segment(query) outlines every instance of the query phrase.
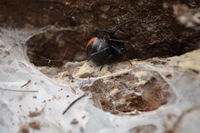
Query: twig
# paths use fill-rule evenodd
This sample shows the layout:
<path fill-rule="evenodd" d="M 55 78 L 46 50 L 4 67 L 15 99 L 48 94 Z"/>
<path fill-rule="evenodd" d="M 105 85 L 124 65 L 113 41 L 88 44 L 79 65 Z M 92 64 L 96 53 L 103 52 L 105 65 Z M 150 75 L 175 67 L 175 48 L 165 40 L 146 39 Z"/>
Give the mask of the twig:
<path fill-rule="evenodd" d="M 97 77 L 91 78 L 89 78 L 91 80 L 105 79 L 106 78 L 115 77 L 119 75 L 122 75 L 128 73 L 134 69 L 129 69 L 127 70 L 121 71 L 107 75 Z M 75 79 L 78 80 L 84 81 L 84 80 L 88 81 L 88 78 L 86 79 L 78 78 Z"/>
<path fill-rule="evenodd" d="M 64 115 L 73 105 L 81 99 L 87 95 L 85 94 L 83 94 L 83 95 L 74 100 L 63 112 L 62 114 Z"/>
<path fill-rule="evenodd" d="M 70 87 L 73 93 L 76 94 L 76 90 L 72 87 Z"/>
<path fill-rule="evenodd" d="M 187 111 L 183 111 L 183 112 L 178 118 L 173 125 L 173 127 L 165 132 L 168 133 L 175 133 L 181 122 L 186 115 L 198 109 L 200 109 L 200 105 L 196 106 L 195 106 L 186 110 Z"/>
<path fill-rule="evenodd" d="M 31 80 L 28 80 L 25 84 L 20 87 L 22 88 L 29 84 L 30 82 L 31 84 Z"/>
<path fill-rule="evenodd" d="M 4 91 L 8 91 L 19 92 L 34 92 L 32 93 L 37 92 L 39 91 L 35 90 L 19 90 L 7 89 L 0 88 L 0 90 Z"/>

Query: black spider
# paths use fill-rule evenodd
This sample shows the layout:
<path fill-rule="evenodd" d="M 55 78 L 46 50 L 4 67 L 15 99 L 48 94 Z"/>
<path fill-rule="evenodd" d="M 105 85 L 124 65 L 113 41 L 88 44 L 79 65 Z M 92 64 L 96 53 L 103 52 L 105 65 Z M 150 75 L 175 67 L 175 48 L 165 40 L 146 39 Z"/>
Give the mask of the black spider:
<path fill-rule="evenodd" d="M 102 37 L 94 37 L 88 41 L 87 45 L 86 46 L 87 50 L 87 54 L 90 59 L 96 64 L 98 65 L 102 65 L 112 63 L 112 62 L 117 60 L 122 57 L 125 56 L 127 49 L 126 51 L 125 44 L 126 44 L 129 42 L 125 40 L 121 40 L 115 39 L 113 38 L 113 34 L 117 31 L 123 26 L 131 22 L 138 22 L 138 20 L 130 20 L 115 27 L 114 30 L 97 30 L 97 32 L 102 32 L 106 34 Z"/>

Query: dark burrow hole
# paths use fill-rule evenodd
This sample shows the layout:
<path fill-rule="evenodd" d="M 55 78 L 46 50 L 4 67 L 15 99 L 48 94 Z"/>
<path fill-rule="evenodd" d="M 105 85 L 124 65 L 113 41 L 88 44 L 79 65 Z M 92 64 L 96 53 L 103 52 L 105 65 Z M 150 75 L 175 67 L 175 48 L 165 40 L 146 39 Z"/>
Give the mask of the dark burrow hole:
<path fill-rule="evenodd" d="M 79 61 L 86 60 L 86 53 L 83 42 L 82 42 L 80 38 L 83 38 L 83 34 L 80 34 L 79 32 L 67 30 L 65 31 L 48 31 L 32 37 L 28 42 L 27 40 L 27 54 L 30 60 L 34 65 L 39 66 L 48 66 L 57 67 L 62 66 L 64 62 L 71 61 Z"/>

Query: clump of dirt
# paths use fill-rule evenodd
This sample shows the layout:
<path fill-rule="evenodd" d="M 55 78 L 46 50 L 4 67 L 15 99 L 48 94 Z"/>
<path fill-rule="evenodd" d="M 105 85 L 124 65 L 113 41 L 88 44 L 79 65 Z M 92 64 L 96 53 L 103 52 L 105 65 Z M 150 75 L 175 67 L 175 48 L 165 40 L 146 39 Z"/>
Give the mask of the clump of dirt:
<path fill-rule="evenodd" d="M 36 117 L 40 115 L 44 112 L 44 108 L 42 108 L 42 109 L 38 111 L 37 109 L 35 112 L 29 112 L 29 117 Z"/>
<path fill-rule="evenodd" d="M 40 122 L 38 121 L 34 121 L 29 123 L 30 128 L 37 130 L 41 129 L 40 128 Z"/>
<path fill-rule="evenodd" d="M 94 82 L 92 86 L 82 88 L 84 91 L 93 93 L 92 94 L 92 98 L 96 107 L 102 108 L 105 111 L 110 112 L 114 114 L 119 114 L 128 113 L 132 112 L 137 113 L 137 111 L 150 111 L 154 110 L 158 108 L 162 105 L 167 103 L 171 96 L 171 92 L 170 91 L 169 86 L 157 73 L 149 71 L 131 71 L 129 73 L 117 76 L 110 79 L 101 79 Z"/>
<path fill-rule="evenodd" d="M 151 124 L 147 125 L 143 125 L 135 127 L 129 130 L 131 133 L 155 133 L 157 128 L 155 125 Z"/>
<path fill-rule="evenodd" d="M 70 123 L 73 125 L 75 125 L 79 123 L 77 119 L 73 119 Z"/>
<path fill-rule="evenodd" d="M 19 132 L 22 133 L 28 133 L 31 131 L 29 129 L 31 128 L 35 130 L 40 130 L 41 125 L 40 122 L 41 121 L 34 120 L 36 121 L 32 121 L 21 126 Z"/>
<path fill-rule="evenodd" d="M 21 125 L 19 132 L 22 133 L 29 133 L 29 126 L 27 125 L 23 125 L 22 127 Z"/>

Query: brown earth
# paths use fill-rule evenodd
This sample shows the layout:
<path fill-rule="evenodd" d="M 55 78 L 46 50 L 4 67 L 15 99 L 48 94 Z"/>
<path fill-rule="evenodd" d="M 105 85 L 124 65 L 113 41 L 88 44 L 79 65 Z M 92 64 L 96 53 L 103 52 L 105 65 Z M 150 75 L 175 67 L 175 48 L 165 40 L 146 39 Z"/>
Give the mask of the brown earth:
<path fill-rule="evenodd" d="M 115 33 L 114 37 L 119 39 L 128 40 L 127 48 L 128 50 L 127 57 L 130 58 L 144 59 L 157 56 L 160 57 L 165 57 L 183 54 L 184 53 L 198 48 L 197 42 L 199 42 L 200 31 L 194 29 L 197 27 L 189 28 L 186 27 L 186 22 L 182 22 L 179 18 L 182 14 L 180 13 L 189 13 L 189 18 L 199 12 L 200 3 L 196 0 L 183 0 L 171 2 L 172 1 L 148 0 L 130 0 L 126 1 L 122 0 L 109 1 L 105 0 L 99 0 L 95 1 L 91 0 L 74 0 L 72 1 L 66 0 L 3 0 L 0 3 L 1 12 L 0 17 L 0 27 L 6 27 L 28 29 L 34 29 L 41 28 L 46 26 L 53 25 L 57 27 L 34 36 L 27 42 L 28 50 L 28 54 L 32 62 L 36 65 L 42 65 L 59 66 L 63 64 L 63 60 L 68 60 L 72 61 L 77 60 L 84 60 L 86 59 L 84 46 L 89 39 L 94 36 L 102 36 L 95 32 L 96 29 L 111 29 L 116 26 L 129 20 L 136 20 L 136 22 L 127 24 Z M 63 28 L 68 28 L 65 30 L 61 30 L 61 26 Z M 183 10 L 185 12 L 179 12 Z M 194 23 L 198 25 L 200 23 Z M 56 28 L 60 30 L 55 30 Z"/>

